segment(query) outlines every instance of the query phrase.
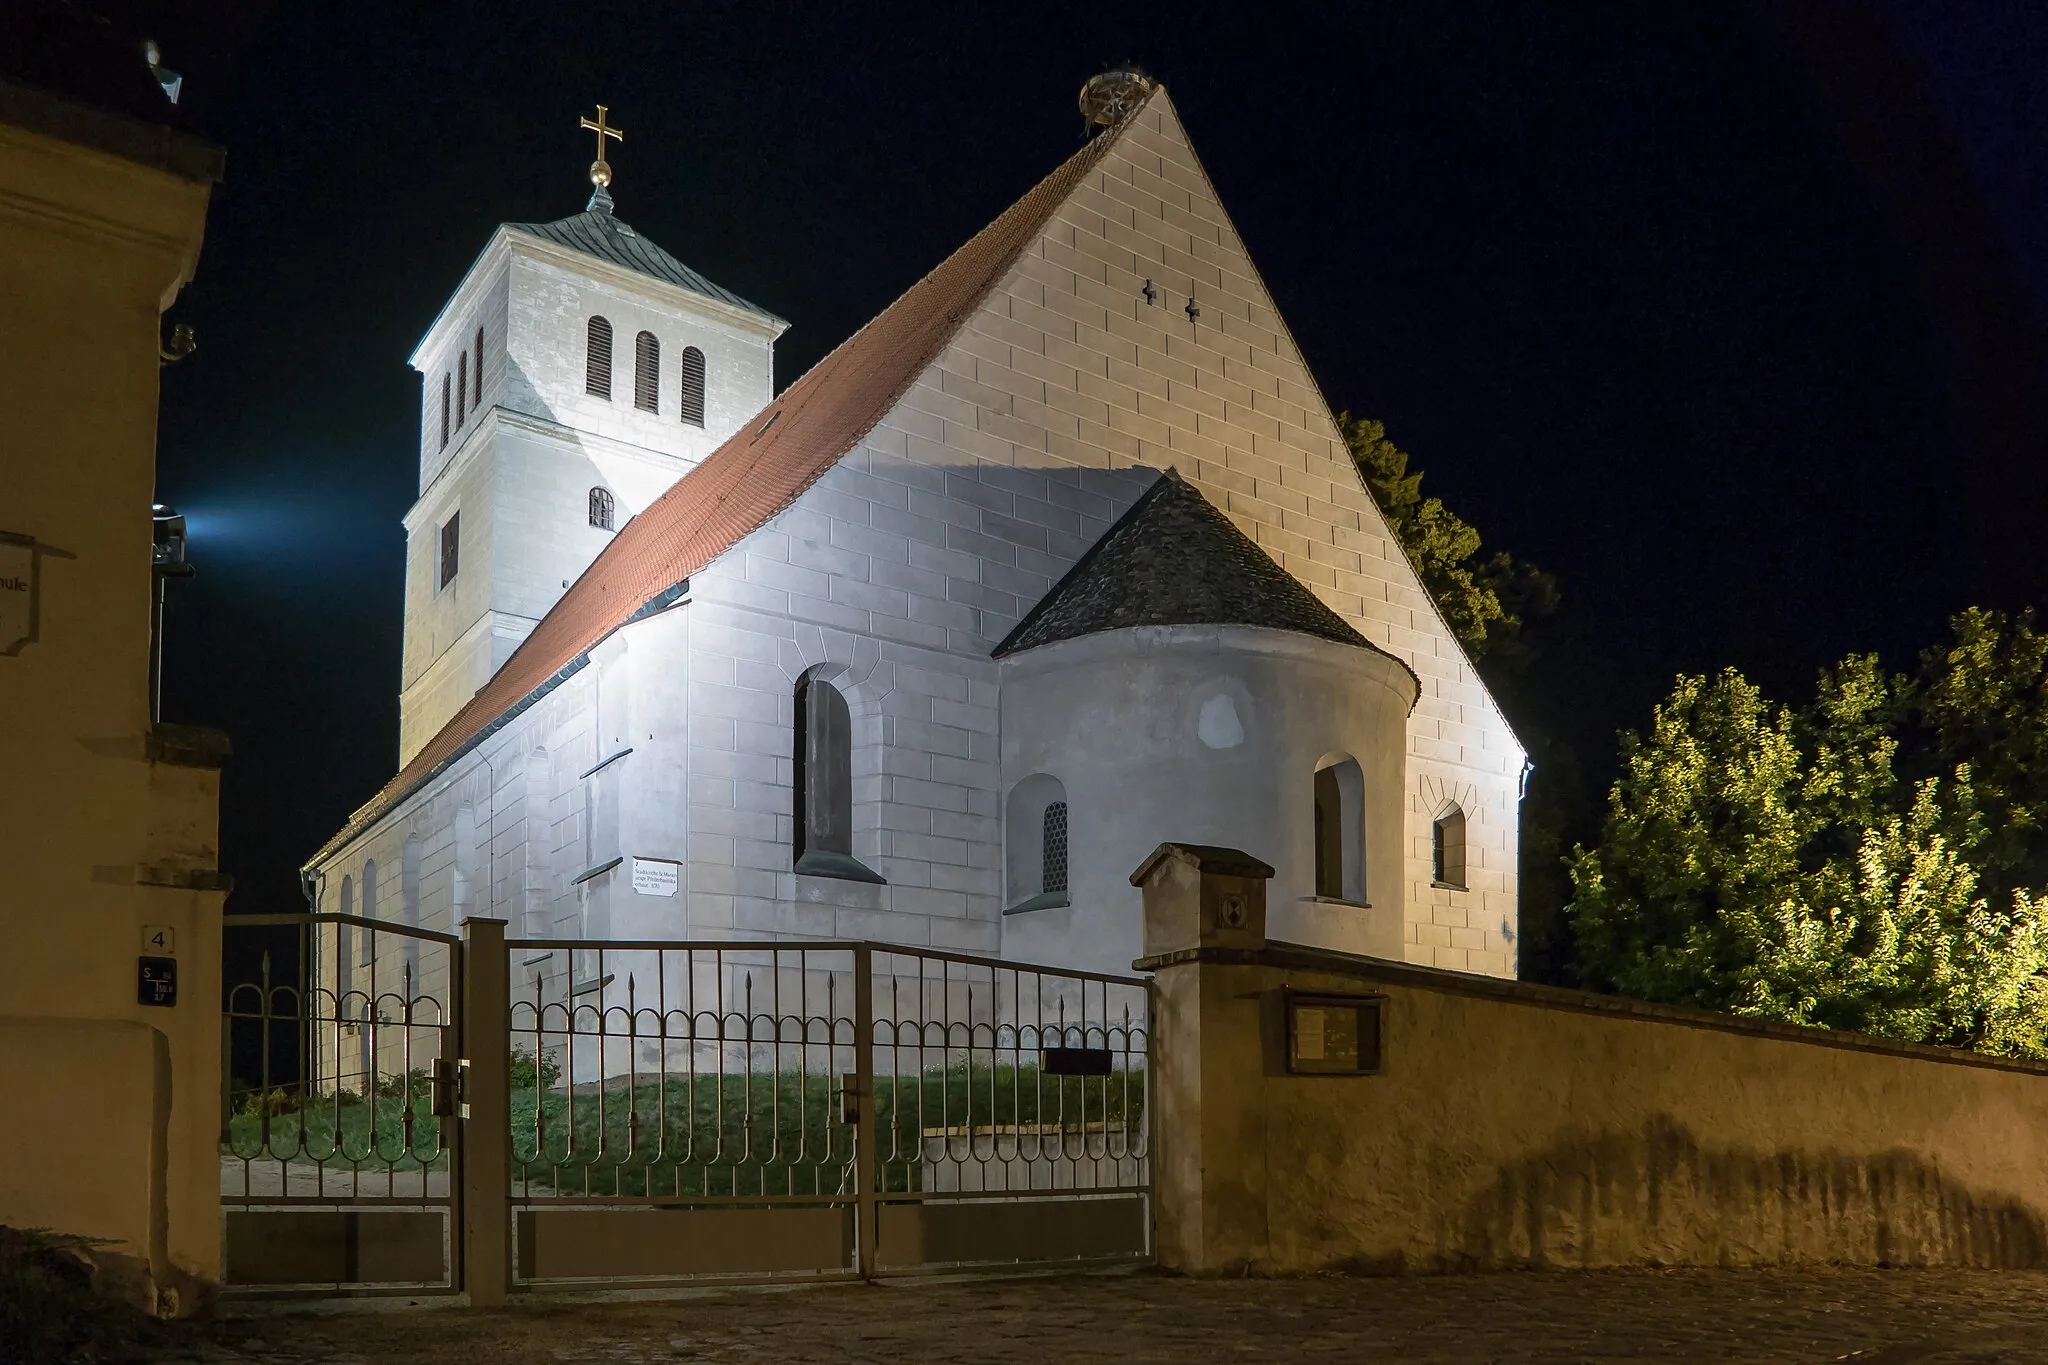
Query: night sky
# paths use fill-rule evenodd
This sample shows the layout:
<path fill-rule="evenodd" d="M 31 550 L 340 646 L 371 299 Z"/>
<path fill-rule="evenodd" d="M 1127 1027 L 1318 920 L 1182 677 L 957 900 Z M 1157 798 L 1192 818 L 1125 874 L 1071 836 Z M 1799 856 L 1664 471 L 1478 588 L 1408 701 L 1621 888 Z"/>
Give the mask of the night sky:
<path fill-rule="evenodd" d="M 1642 723 L 1677 671 L 1736 665 L 1788 698 L 1844 652 L 1876 649 L 1900 667 L 1964 604 L 2048 603 L 2048 471 L 2048 78 L 2048 6 L 1930 1 L 1774 0 L 1770 5 L 1512 4 L 869 6 L 814 4 L 465 3 L 173 8 L 150 18 L 200 127 L 229 153 L 197 278 L 170 315 L 196 327 L 200 351 L 164 374 L 159 496 L 189 512 L 197 579 L 173 585 L 166 719 L 223 727 L 236 744 L 223 798 L 223 860 L 242 912 L 299 909 L 293 869 L 395 770 L 403 513 L 415 495 L 418 382 L 405 358 L 496 224 L 580 211 L 592 147 L 576 120 L 602 100 L 628 136 L 612 158 L 619 215 L 696 269 L 795 323 L 779 344 L 778 383 L 786 385 L 1078 146 L 1077 87 L 1102 66 L 1133 59 L 1162 79 L 1331 404 L 1380 418 L 1455 511 L 1560 579 L 1566 606 L 1531 632 L 1542 654 L 1513 701 L 1519 727 L 1577 748 L 1594 796 L 1611 774 L 1614 730 Z"/>

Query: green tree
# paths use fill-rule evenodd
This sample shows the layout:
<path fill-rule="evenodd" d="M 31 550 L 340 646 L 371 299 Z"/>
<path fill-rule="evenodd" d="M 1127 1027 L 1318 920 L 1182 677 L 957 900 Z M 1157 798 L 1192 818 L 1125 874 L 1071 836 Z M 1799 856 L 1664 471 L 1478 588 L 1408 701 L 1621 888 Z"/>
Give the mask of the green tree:
<path fill-rule="evenodd" d="M 1988 833 L 1975 856 L 1987 886 L 2000 892 L 2048 883 L 2048 636 L 2039 631 L 2032 611 L 2013 616 L 1972 607 L 1951 620 L 1948 640 L 1922 654 L 1915 678 L 1901 689 L 1914 767 L 1924 773 L 1938 773 L 1968 762 Z"/>
<path fill-rule="evenodd" d="M 1873 656 L 1855 656 L 1823 675 L 1816 700 L 1801 712 L 1769 702 L 1739 672 L 1681 678 L 1644 735 L 1627 734 L 1601 845 L 1572 856 L 1572 917 L 1583 979 L 1627 995 L 1766 1018 L 2028 1056 L 2048 1056 L 2048 909 L 2025 889 L 1987 895 L 1975 858 L 1988 842 L 1969 763 L 1912 780 L 1899 774 L 1901 731 L 1922 693 L 1918 684 L 1885 677 Z"/>
<path fill-rule="evenodd" d="M 1548 574 L 1502 551 L 1480 560 L 1481 534 L 1434 497 L 1422 497 L 1422 471 L 1409 469 L 1409 456 L 1388 439 L 1381 422 L 1339 414 L 1337 422 L 1353 459 L 1387 522 L 1448 625 L 1476 662 L 1487 658 L 1517 664 L 1528 657 L 1521 630 L 1528 617 L 1548 614 L 1555 609 L 1559 598 L 1555 580 Z"/>

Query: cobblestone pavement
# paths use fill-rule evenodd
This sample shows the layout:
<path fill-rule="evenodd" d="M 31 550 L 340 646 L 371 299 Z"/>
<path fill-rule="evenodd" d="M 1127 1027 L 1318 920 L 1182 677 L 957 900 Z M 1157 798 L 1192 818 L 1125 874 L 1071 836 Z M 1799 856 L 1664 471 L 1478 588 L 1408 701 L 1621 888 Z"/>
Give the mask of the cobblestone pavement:
<path fill-rule="evenodd" d="M 170 1360 L 466 1365 L 556 1365 L 560 1362 L 761 1362 L 770 1365 L 876 1362 L 1125 1363 L 1353 1361 L 1368 1362 L 1852 1361 L 1872 1365 L 2048 1361 L 2048 1273 L 1848 1270 L 1535 1273 L 1435 1278 L 1196 1281 L 1149 1274 L 732 1291 L 661 1300 L 530 1304 L 493 1312 L 443 1308 L 294 1312 L 224 1320 Z"/>

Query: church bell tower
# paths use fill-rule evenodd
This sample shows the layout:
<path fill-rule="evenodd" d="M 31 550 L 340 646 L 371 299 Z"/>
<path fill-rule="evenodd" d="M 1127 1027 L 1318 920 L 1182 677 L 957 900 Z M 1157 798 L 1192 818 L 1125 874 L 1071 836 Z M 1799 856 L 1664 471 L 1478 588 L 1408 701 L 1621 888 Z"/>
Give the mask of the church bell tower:
<path fill-rule="evenodd" d="M 597 137 L 591 196 L 584 212 L 552 222 L 501 224 L 410 358 L 423 378 L 418 499 L 408 513 L 399 763 L 405 764 L 480 689 L 621 527 L 766 405 L 773 395 L 773 344 L 787 323 L 706 279 L 626 224 L 615 214 L 606 143 L 624 139 L 603 106 L 581 125 Z"/>

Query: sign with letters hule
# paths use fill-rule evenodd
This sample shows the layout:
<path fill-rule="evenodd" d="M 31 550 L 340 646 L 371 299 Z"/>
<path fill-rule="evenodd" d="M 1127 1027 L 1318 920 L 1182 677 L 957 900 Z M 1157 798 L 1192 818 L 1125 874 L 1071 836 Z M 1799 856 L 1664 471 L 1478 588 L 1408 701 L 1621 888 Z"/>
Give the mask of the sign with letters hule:
<path fill-rule="evenodd" d="M 632 861 L 631 884 L 633 892 L 644 895 L 673 896 L 677 894 L 679 882 L 679 866 L 676 862 L 635 857 Z"/>
<path fill-rule="evenodd" d="M 33 537 L 0 531 L 0 655 L 12 655 L 36 637 L 36 581 L 37 557 Z"/>

